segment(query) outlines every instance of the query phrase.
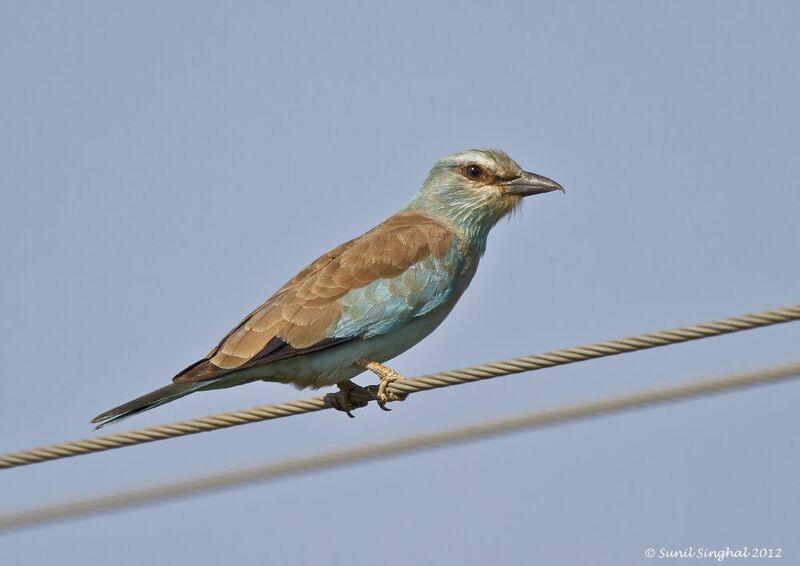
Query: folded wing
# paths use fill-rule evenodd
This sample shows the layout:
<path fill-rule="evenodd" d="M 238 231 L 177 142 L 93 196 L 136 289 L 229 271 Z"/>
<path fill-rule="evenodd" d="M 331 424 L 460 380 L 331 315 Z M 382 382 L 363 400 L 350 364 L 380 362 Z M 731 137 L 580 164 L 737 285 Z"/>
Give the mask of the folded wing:
<path fill-rule="evenodd" d="M 401 212 L 359 237 L 332 250 L 309 265 L 234 328 L 207 357 L 186 369 L 173 379 L 177 382 L 205 381 L 242 369 L 332 347 L 341 343 L 388 333 L 416 317 L 431 311 L 444 301 L 452 289 L 453 276 L 461 268 L 455 237 L 447 227 L 423 215 Z"/>

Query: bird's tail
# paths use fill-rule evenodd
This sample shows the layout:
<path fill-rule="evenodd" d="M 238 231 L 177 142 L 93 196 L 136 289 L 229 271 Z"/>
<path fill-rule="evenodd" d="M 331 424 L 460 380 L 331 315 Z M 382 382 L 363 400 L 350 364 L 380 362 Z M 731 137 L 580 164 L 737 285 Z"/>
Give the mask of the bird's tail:
<path fill-rule="evenodd" d="M 207 381 L 204 382 L 172 383 L 105 412 L 94 418 L 91 422 L 97 424 L 96 430 L 107 425 L 176 400 L 209 385 Z"/>

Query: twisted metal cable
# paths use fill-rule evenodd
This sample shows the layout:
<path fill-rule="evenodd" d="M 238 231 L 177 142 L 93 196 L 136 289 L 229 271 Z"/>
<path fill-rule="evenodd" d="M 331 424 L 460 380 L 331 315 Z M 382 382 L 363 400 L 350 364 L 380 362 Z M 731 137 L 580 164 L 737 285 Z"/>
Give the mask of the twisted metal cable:
<path fill-rule="evenodd" d="M 657 332 L 591 344 L 426 375 L 392 383 L 386 390 L 392 400 L 403 395 L 506 375 L 641 350 L 783 323 L 800 319 L 800 304 Z M 0 454 L 0 469 L 9 468 L 118 448 L 256 422 L 335 408 L 338 394 L 327 394 L 289 402 L 259 406 L 239 411 L 222 413 L 118 433 Z M 351 393 L 353 401 L 366 403 L 375 399 L 375 386 Z"/>
<path fill-rule="evenodd" d="M 474 440 L 526 429 L 538 428 L 580 419 L 625 411 L 652 405 L 800 377 L 800 362 L 791 364 L 697 381 L 687 382 L 662 388 L 645 390 L 625 395 L 576 404 L 414 436 L 374 443 L 261 465 L 91 498 L 25 510 L 0 516 L 0 532 L 40 525 L 45 523 L 171 499 L 229 487 L 316 471 L 388 456 Z"/>

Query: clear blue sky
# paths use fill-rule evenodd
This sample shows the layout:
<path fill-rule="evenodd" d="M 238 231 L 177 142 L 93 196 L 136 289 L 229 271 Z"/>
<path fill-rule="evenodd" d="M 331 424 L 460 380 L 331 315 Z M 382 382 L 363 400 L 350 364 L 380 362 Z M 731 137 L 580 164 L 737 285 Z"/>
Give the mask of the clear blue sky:
<path fill-rule="evenodd" d="M 527 168 L 562 182 L 568 193 L 538 197 L 494 232 L 477 278 L 447 322 L 433 336 L 392 363 L 397 370 L 413 375 L 798 302 L 800 226 L 800 80 L 798 76 L 800 5 L 796 2 L 425 2 L 389 7 L 368 3 L 15 2 L 0 5 L 0 261 L 1 451 L 90 436 L 89 419 L 102 410 L 168 382 L 173 374 L 205 353 L 237 321 L 316 255 L 372 226 L 404 204 L 437 158 L 460 148 L 501 147 Z M 0 563 L 17 566 L 52 564 L 398 564 L 642 564 L 645 547 L 782 546 L 788 562 L 798 561 L 798 383 L 789 383 L 544 430 L 22 532 L 0 541 Z M 419 395 L 386 414 L 370 407 L 353 420 L 328 412 L 2 472 L 2 511 L 221 470 L 688 379 L 798 359 L 800 325 L 795 324 Z M 286 385 L 256 384 L 227 391 L 199 394 L 128 421 L 109 432 L 305 396 Z"/>

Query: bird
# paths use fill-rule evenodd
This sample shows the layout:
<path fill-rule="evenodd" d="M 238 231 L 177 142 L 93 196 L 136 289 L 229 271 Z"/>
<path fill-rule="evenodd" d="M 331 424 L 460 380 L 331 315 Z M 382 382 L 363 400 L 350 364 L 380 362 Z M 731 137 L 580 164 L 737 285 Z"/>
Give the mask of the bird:
<path fill-rule="evenodd" d="M 350 415 L 355 403 L 350 394 L 360 388 L 350 379 L 367 370 L 380 379 L 375 397 L 382 410 L 391 398 L 386 387 L 403 375 L 383 364 L 417 344 L 443 322 L 469 285 L 486 250 L 488 234 L 498 221 L 516 209 L 525 197 L 565 189 L 548 177 L 525 171 L 502 150 L 474 149 L 453 153 L 435 162 L 423 184 L 403 208 L 367 232 L 328 251 L 308 265 L 247 316 L 204 357 L 178 373 L 168 385 L 98 415 L 92 420 L 99 428 L 197 392 L 231 387 L 257 381 L 291 384 L 300 389 L 339 386 L 336 407 Z"/>

